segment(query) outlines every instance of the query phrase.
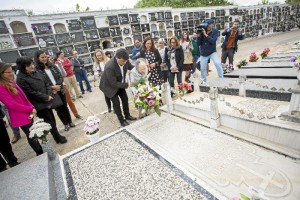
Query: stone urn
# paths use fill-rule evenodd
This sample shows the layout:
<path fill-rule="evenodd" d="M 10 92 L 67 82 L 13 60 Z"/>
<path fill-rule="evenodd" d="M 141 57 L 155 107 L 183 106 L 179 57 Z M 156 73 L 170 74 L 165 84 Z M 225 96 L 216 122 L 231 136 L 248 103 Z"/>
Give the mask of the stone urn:
<path fill-rule="evenodd" d="M 55 159 L 56 155 L 57 155 L 54 148 L 53 147 L 49 142 L 45 142 L 47 143 L 41 143 L 42 148 L 44 153 L 47 153 L 50 160 L 51 160 Z"/>
<path fill-rule="evenodd" d="M 97 143 L 95 142 L 99 141 L 100 137 L 100 129 L 97 133 L 90 135 L 91 134 L 86 134 L 88 138 L 90 141 L 90 143 Z"/>

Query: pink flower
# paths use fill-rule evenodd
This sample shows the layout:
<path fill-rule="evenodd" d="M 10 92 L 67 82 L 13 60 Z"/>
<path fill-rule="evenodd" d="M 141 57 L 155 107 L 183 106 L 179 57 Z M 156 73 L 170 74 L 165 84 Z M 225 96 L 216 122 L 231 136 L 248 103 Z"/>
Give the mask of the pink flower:
<path fill-rule="evenodd" d="M 148 98 L 153 99 L 155 97 L 154 93 L 151 92 L 148 97 Z"/>
<path fill-rule="evenodd" d="M 150 107 L 154 106 L 154 103 L 156 103 L 152 100 L 150 100 L 149 99 L 148 104 Z"/>
<path fill-rule="evenodd" d="M 290 62 L 294 62 L 298 59 L 294 56 L 293 56 L 290 58 Z"/>

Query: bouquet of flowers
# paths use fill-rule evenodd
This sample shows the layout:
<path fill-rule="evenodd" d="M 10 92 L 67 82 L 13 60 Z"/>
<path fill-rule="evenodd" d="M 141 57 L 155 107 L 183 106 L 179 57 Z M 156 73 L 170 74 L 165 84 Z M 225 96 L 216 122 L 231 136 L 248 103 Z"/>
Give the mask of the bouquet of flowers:
<path fill-rule="evenodd" d="M 136 92 L 134 96 L 134 102 L 136 107 L 145 109 L 146 111 L 150 111 L 152 108 L 160 117 L 161 113 L 159 107 L 161 97 L 160 95 L 161 91 L 159 86 L 154 87 L 151 83 L 142 79 L 141 81 L 135 84 L 136 90 Z"/>
<path fill-rule="evenodd" d="M 185 94 L 193 91 L 193 88 L 187 83 L 179 83 L 181 84 L 177 84 L 179 85 L 177 86 L 179 90 L 179 94 L 183 96 Z"/>
<path fill-rule="evenodd" d="M 99 127 L 100 119 L 98 117 L 94 116 L 89 116 L 86 121 L 84 126 L 83 130 L 87 132 L 86 133 L 87 135 L 91 135 L 95 134 L 99 131 Z"/>
<path fill-rule="evenodd" d="M 249 63 L 245 60 L 247 59 L 244 59 L 240 61 L 237 65 L 238 68 L 240 68 L 247 65 Z"/>
<path fill-rule="evenodd" d="M 256 54 L 255 52 L 252 52 L 249 58 L 249 62 L 257 62 L 258 58 L 259 59 Z"/>
<path fill-rule="evenodd" d="M 224 74 L 229 73 L 234 70 L 234 68 L 232 64 L 222 64 L 223 72 Z"/>
<path fill-rule="evenodd" d="M 29 137 L 41 140 L 42 145 L 43 144 L 46 144 L 48 142 L 47 135 L 50 132 L 51 128 L 50 124 L 46 123 L 43 119 L 37 119 L 30 128 L 30 132 Z"/>
<path fill-rule="evenodd" d="M 294 63 L 294 67 L 299 70 L 300 70 L 300 55 L 296 56 L 292 56 L 290 59 L 290 62 Z"/>
<path fill-rule="evenodd" d="M 259 55 L 263 58 L 262 59 L 266 58 L 270 51 L 270 49 L 269 48 L 265 48 L 261 54 Z"/>

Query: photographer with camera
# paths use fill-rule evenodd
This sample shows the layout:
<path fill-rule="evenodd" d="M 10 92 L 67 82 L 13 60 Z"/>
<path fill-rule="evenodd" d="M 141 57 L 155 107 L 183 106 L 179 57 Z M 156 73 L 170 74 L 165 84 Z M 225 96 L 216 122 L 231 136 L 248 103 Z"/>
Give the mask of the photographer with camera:
<path fill-rule="evenodd" d="M 209 19 L 204 23 L 200 24 L 197 28 L 201 30 L 200 36 L 198 38 L 198 43 L 200 46 L 200 56 L 201 72 L 201 76 L 203 81 L 206 82 L 206 71 L 208 60 L 210 59 L 213 61 L 218 73 L 218 75 L 221 79 L 223 76 L 223 70 L 216 51 L 216 43 L 218 36 L 218 31 L 214 26 L 214 21 L 213 19 Z"/>
<path fill-rule="evenodd" d="M 240 21 L 237 18 L 233 23 L 232 27 L 225 30 L 224 31 L 221 36 L 225 36 L 225 39 L 221 47 L 222 48 L 222 52 L 221 63 L 224 64 L 226 63 L 227 57 L 229 61 L 229 65 L 233 65 L 233 58 L 236 51 L 237 53 L 238 47 L 238 43 L 237 45 L 238 40 L 243 40 L 244 38 L 244 36 L 239 28 Z"/>

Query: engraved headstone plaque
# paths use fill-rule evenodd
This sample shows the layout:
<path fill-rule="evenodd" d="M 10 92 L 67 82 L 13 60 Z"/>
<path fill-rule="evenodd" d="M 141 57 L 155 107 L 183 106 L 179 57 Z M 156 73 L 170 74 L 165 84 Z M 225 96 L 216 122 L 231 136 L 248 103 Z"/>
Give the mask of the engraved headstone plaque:
<path fill-rule="evenodd" d="M 98 29 L 100 37 L 101 38 L 105 38 L 110 37 L 110 33 L 109 28 L 100 28 L 102 29 Z"/>
<path fill-rule="evenodd" d="M 121 36 L 122 35 L 120 27 L 114 27 L 116 28 L 111 28 L 109 29 L 110 33 L 111 38 L 112 37 Z"/>
<path fill-rule="evenodd" d="M 73 55 L 73 46 L 71 45 L 67 46 L 60 47 L 60 51 L 62 51 L 65 55 L 65 57 L 69 57 Z"/>
<path fill-rule="evenodd" d="M 149 32 L 150 30 L 149 24 L 141 24 L 142 33 L 143 32 Z"/>
<path fill-rule="evenodd" d="M 119 17 L 119 21 L 121 25 L 125 24 L 129 24 L 129 18 L 128 14 L 119 14 L 118 17 Z"/>
<path fill-rule="evenodd" d="M 49 35 L 45 36 L 38 36 L 37 39 L 38 44 L 40 48 L 44 48 L 52 46 L 56 46 L 56 44 L 57 46 L 56 41 L 53 35 Z"/>
<path fill-rule="evenodd" d="M 58 45 L 62 45 L 71 43 L 72 41 L 71 37 L 69 33 L 64 33 L 60 34 L 57 34 L 55 35 L 56 39 Z"/>
<path fill-rule="evenodd" d="M 71 20 L 66 20 L 66 21 L 68 25 L 68 29 L 71 31 L 81 30 L 82 29 L 81 25 L 81 21 L 78 19 L 73 19 Z"/>
<path fill-rule="evenodd" d="M 0 34 L 5 34 L 9 33 L 8 29 L 4 21 L 2 19 L 0 22 Z"/>
<path fill-rule="evenodd" d="M 119 25 L 119 23 L 118 16 L 116 15 L 112 15 L 114 16 L 109 16 L 107 17 L 109 22 L 109 26 L 114 26 Z"/>
<path fill-rule="evenodd" d="M 129 14 L 129 19 L 131 23 L 139 23 L 139 21 L 138 14 Z"/>
<path fill-rule="evenodd" d="M 164 16 L 164 12 L 157 12 L 157 20 L 159 21 L 163 21 L 165 19 Z"/>
<path fill-rule="evenodd" d="M 173 20 L 166 20 L 166 28 L 173 28 L 174 27 L 173 22 Z"/>
<path fill-rule="evenodd" d="M 149 13 L 149 21 L 157 21 L 156 13 Z"/>
<path fill-rule="evenodd" d="M 39 23 L 35 24 L 31 24 L 31 26 L 35 34 L 36 35 L 51 34 L 53 33 L 52 27 L 51 27 L 50 23 Z"/>
<path fill-rule="evenodd" d="M 19 52 L 15 50 L 15 51 L 0 52 L 0 56 L 1 62 L 10 63 L 15 63 L 16 60 L 19 56 L 20 58 Z"/>
<path fill-rule="evenodd" d="M 86 40 L 94 40 L 99 39 L 98 31 L 96 30 L 86 30 L 88 31 L 84 31 Z"/>
<path fill-rule="evenodd" d="M 96 26 L 95 20 L 93 16 L 90 16 L 86 17 L 80 17 L 82 27 L 86 30 L 87 29 L 94 29 L 98 28 Z"/>
<path fill-rule="evenodd" d="M 20 51 L 21 56 L 27 56 L 31 58 L 34 58 L 35 52 L 36 52 L 40 49 L 38 48 L 32 48 L 28 49 L 24 49 L 20 50 Z"/>
<path fill-rule="evenodd" d="M 76 43 L 85 41 L 85 39 L 84 35 L 82 31 L 78 32 L 74 32 L 70 33 L 71 37 L 73 43 Z"/>
<path fill-rule="evenodd" d="M 165 12 L 165 19 L 174 19 L 172 17 L 172 13 L 170 12 Z"/>
<path fill-rule="evenodd" d="M 100 41 L 91 41 L 93 42 L 88 42 L 88 47 L 91 53 L 92 52 L 96 50 L 94 49 L 100 49 Z"/>
<path fill-rule="evenodd" d="M 32 33 L 23 33 L 21 34 L 17 34 L 13 35 L 14 41 L 15 43 L 18 47 L 31 46 L 36 44 L 35 38 L 34 40 L 33 35 Z"/>
<path fill-rule="evenodd" d="M 82 44 L 74 45 L 74 49 L 76 49 L 79 55 L 80 54 L 84 54 L 89 53 L 89 51 L 87 45 L 88 44 L 83 43 L 85 44 Z"/>
<path fill-rule="evenodd" d="M 132 23 L 131 28 L 133 34 L 141 33 L 141 28 L 140 24 L 133 24 Z"/>

